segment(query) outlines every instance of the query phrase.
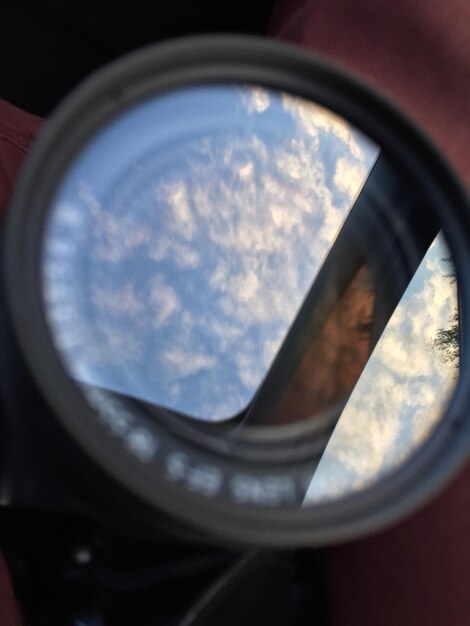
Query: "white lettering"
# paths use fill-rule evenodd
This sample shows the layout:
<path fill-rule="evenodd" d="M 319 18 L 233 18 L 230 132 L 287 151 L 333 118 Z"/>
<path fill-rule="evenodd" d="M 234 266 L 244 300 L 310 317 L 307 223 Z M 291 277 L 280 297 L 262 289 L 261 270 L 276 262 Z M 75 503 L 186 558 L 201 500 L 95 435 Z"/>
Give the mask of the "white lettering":
<path fill-rule="evenodd" d="M 130 430 L 126 438 L 126 444 L 129 450 L 142 462 L 149 462 L 153 457 L 157 449 L 157 441 L 153 434 L 146 428 L 141 426 L 139 426 Z"/>
<path fill-rule="evenodd" d="M 231 491 L 236 502 L 243 504 L 254 504 L 268 506 L 277 506 L 286 503 L 292 503 L 295 499 L 295 484 L 288 476 L 277 476 L 255 477 L 244 474 L 240 474 L 233 477 L 231 484 Z"/>
<path fill-rule="evenodd" d="M 204 464 L 192 465 L 188 456 L 183 453 L 175 452 L 168 456 L 166 464 L 167 474 L 169 479 L 183 482 L 187 489 L 208 497 L 212 497 L 217 494 L 222 483 L 222 472 L 216 467 Z"/>

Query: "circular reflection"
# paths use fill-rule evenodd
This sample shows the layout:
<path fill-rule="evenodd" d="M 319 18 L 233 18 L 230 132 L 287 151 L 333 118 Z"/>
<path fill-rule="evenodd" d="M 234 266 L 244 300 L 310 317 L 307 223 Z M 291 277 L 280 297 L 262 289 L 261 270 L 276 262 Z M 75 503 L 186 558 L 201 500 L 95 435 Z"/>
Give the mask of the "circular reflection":
<path fill-rule="evenodd" d="M 45 307 L 55 343 L 71 376 L 81 383 L 156 406 L 193 421 L 228 423 L 218 436 L 235 439 L 240 433 L 327 418 L 332 436 L 313 463 L 304 505 L 363 488 L 406 459 L 433 428 L 455 384 L 458 337 L 457 298 L 449 251 L 421 202 L 371 141 L 336 115 L 300 98 L 249 86 L 223 85 L 183 89 L 150 99 L 119 116 L 87 144 L 70 167 L 51 208 L 44 243 L 43 270 Z"/>

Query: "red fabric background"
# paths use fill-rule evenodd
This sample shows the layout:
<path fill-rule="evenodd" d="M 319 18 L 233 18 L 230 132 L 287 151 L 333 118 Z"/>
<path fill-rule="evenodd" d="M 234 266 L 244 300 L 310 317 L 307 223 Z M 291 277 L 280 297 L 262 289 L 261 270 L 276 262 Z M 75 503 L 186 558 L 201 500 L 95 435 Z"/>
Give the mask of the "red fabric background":
<path fill-rule="evenodd" d="M 0 99 L 0 219 L 2 218 L 20 166 L 36 134 L 43 122 L 41 118 L 23 111 Z"/>
<path fill-rule="evenodd" d="M 15 600 L 8 571 L 2 556 L 0 554 L 0 622 L 1 626 L 21 626 L 22 622 Z"/>
<path fill-rule="evenodd" d="M 428 134 L 446 155 L 470 190 L 470 0 L 279 0 L 271 25 L 271 33 L 281 39 L 301 45 L 329 58 L 371 83 L 409 114 Z M 470 626 L 470 466 L 450 487 L 431 504 L 410 519 L 387 531 L 372 537 L 327 550 L 325 556 L 327 583 L 334 626 Z"/>
<path fill-rule="evenodd" d="M 14 182 L 21 164 L 29 147 L 42 123 L 40 118 L 20 110 L 0 99 L 0 219 L 2 218 L 12 190 Z M 20 626 L 21 618 L 14 599 L 11 583 L 5 563 L 0 554 L 0 626 Z"/>

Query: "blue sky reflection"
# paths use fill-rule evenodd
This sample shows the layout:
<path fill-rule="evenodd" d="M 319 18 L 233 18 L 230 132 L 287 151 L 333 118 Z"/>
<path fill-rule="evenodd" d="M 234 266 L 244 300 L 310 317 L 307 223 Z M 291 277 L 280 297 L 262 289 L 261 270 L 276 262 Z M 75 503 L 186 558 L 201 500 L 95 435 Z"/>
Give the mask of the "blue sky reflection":
<path fill-rule="evenodd" d="M 248 404 L 259 385 L 369 171 L 377 155 L 376 147 L 336 116 L 317 106 L 283 94 L 249 87 L 215 86 L 181 90 L 140 104 L 115 121 L 90 143 L 72 166 L 56 198 L 47 229 L 44 265 L 44 290 L 49 319 L 58 347 L 74 378 L 159 404 L 201 419 L 221 420 L 239 412 Z"/>

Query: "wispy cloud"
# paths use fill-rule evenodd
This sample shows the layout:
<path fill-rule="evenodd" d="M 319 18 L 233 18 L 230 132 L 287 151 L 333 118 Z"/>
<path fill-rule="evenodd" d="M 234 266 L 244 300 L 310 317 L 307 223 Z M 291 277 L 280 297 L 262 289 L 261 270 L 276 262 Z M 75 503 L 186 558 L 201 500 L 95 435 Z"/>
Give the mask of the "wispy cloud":
<path fill-rule="evenodd" d="M 169 321 L 174 313 L 181 309 L 180 299 L 177 294 L 174 288 L 166 283 L 165 275 L 158 274 L 149 281 L 149 296 L 150 308 L 153 324 L 155 328 L 159 328 Z"/>
<path fill-rule="evenodd" d="M 183 378 L 197 373 L 203 370 L 211 369 L 216 365 L 217 361 L 215 357 L 202 353 L 195 352 L 194 350 L 183 350 L 176 347 L 166 351 L 162 355 L 163 359 L 170 369 L 174 371 L 178 378 Z M 160 361 L 161 356 L 157 354 L 157 360 Z"/>
<path fill-rule="evenodd" d="M 105 311 L 111 315 L 119 315 L 132 316 L 144 310 L 145 307 L 142 301 L 137 297 L 133 283 L 129 281 L 119 288 L 98 288 L 95 284 L 92 288 L 92 292 L 91 299 L 95 306 L 102 311 Z"/>
<path fill-rule="evenodd" d="M 196 227 L 196 223 L 190 205 L 187 184 L 184 179 L 180 179 L 175 182 L 169 184 L 163 183 L 157 194 L 157 204 L 160 208 L 163 202 L 167 202 L 171 210 L 171 218 L 167 221 L 166 225 L 168 229 L 183 237 L 184 239 L 189 240 L 193 237 Z"/>
<path fill-rule="evenodd" d="M 182 245 L 175 242 L 172 246 L 172 251 L 176 265 L 182 268 L 195 269 L 198 265 L 200 261 L 200 253 L 196 249 L 186 245 Z"/>

